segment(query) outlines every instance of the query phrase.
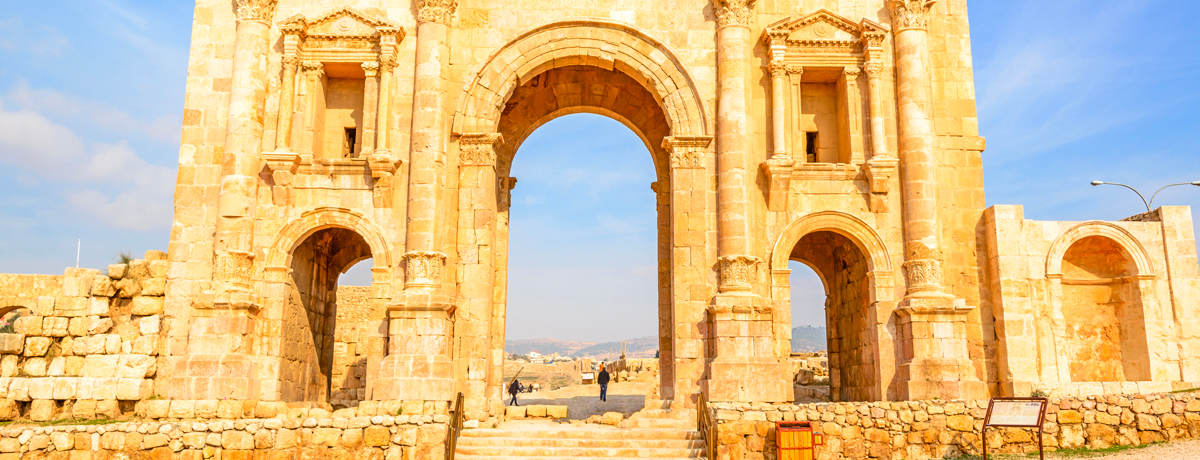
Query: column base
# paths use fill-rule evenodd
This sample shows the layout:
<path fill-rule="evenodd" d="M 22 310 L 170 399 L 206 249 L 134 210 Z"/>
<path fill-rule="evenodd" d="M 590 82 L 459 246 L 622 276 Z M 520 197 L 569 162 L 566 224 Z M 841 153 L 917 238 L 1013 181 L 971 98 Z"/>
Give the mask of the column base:
<path fill-rule="evenodd" d="M 966 335 L 966 313 L 973 309 L 962 300 L 946 294 L 935 293 L 931 295 L 909 297 L 903 300 L 897 310 L 905 354 L 910 359 L 898 367 L 897 373 L 904 398 L 910 400 L 962 400 L 987 398 L 987 385 L 976 377 L 974 366 L 969 358 Z"/>
<path fill-rule="evenodd" d="M 453 378 L 453 365 L 450 359 L 442 355 L 390 355 L 383 358 L 379 371 L 379 377 L 375 384 L 372 400 L 406 400 L 451 401 L 454 397 L 455 382 Z"/>
<path fill-rule="evenodd" d="M 708 397 L 711 402 L 791 402 L 794 398 L 791 380 L 785 377 L 787 370 L 784 365 L 774 358 L 717 358 L 709 364 L 710 376 L 708 383 Z"/>

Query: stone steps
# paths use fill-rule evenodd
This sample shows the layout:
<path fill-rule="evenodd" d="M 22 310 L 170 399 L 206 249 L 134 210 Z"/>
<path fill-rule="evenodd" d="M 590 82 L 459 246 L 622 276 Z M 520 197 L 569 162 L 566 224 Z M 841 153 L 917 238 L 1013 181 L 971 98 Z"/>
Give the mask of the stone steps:
<path fill-rule="evenodd" d="M 455 458 L 459 460 L 524 459 L 651 458 L 658 460 L 691 459 L 703 458 L 704 444 L 698 432 L 692 430 L 651 428 L 605 428 L 591 429 L 586 428 L 554 429 L 478 429 L 464 430 L 458 442 Z"/>

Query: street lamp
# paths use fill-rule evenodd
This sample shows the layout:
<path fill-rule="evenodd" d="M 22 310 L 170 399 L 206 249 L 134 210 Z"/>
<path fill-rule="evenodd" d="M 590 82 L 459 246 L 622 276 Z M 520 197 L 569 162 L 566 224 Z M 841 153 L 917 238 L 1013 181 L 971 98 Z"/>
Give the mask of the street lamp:
<path fill-rule="evenodd" d="M 1200 180 L 1184 183 L 1169 184 L 1159 189 L 1154 193 L 1148 202 L 1143 195 L 1131 186 L 1119 183 L 1106 182 L 1098 180 L 1091 181 L 1091 186 L 1110 185 L 1119 186 L 1127 188 L 1133 191 L 1141 198 L 1147 209 L 1147 212 L 1152 212 L 1152 204 L 1159 193 L 1168 188 L 1176 186 L 1189 185 L 1200 186 Z"/>

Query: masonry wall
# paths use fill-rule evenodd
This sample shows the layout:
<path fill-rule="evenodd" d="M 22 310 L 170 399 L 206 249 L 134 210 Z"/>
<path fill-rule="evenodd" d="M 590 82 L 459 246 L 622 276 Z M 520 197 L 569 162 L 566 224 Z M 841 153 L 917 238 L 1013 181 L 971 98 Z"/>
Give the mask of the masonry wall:
<path fill-rule="evenodd" d="M 816 448 L 817 460 L 852 458 L 902 458 L 912 460 L 941 458 L 981 454 L 983 441 L 982 428 L 988 404 L 987 400 L 966 401 L 926 401 L 784 405 L 721 403 L 710 404 L 718 424 L 717 460 L 753 458 L 775 459 L 777 451 L 775 421 L 810 421 L 817 431 L 825 434 L 825 445 Z M 1043 441 L 1047 451 L 1082 447 L 1103 448 L 1119 445 L 1136 445 L 1162 441 L 1200 438 L 1200 398 L 1194 393 L 1075 397 L 1054 398 L 1050 402 L 1044 426 Z M 1029 429 L 989 428 L 986 435 L 989 453 L 1037 453 L 1037 433 Z"/>
<path fill-rule="evenodd" d="M 145 258 L 110 266 L 106 275 L 97 270 L 68 268 L 62 276 L 0 275 L 0 298 L 25 300 L 16 303 L 30 311 L 14 322 L 15 333 L 0 334 L 0 420 L 11 420 L 23 417 L 42 422 L 57 417 L 88 418 L 112 418 L 133 412 L 133 403 L 156 395 L 155 378 L 163 365 L 160 361 L 168 322 L 163 320 L 163 298 L 168 268 L 167 255 L 159 251 L 148 251 Z"/>

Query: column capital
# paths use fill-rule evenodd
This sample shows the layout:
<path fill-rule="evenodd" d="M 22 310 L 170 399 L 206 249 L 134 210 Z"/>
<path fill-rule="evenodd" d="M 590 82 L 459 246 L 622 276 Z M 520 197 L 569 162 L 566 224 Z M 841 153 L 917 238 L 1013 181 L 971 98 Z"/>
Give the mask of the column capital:
<path fill-rule="evenodd" d="M 843 70 L 843 75 L 846 76 L 847 80 L 851 81 L 855 80 L 859 76 L 862 71 L 859 67 L 855 65 L 845 66 Z"/>
<path fill-rule="evenodd" d="M 314 73 L 318 75 L 323 73 L 323 64 L 318 61 L 303 61 L 301 64 L 303 71 L 307 73 Z"/>
<path fill-rule="evenodd" d="M 940 260 L 934 259 L 916 259 L 907 261 L 902 264 L 902 271 L 906 281 L 909 295 L 920 293 L 941 293 L 942 281 L 943 281 L 941 264 Z"/>
<path fill-rule="evenodd" d="M 931 9 L 937 0 L 889 0 L 888 4 L 891 10 L 893 26 L 897 32 L 909 29 L 917 29 L 926 30 Z"/>
<path fill-rule="evenodd" d="M 271 22 L 278 0 L 234 0 L 235 14 L 238 21 L 255 21 L 267 24 Z"/>
<path fill-rule="evenodd" d="M 380 67 L 379 62 L 373 61 L 362 62 L 361 66 L 364 71 L 366 77 L 375 77 Z"/>
<path fill-rule="evenodd" d="M 785 63 L 781 60 L 773 60 L 766 66 L 768 71 L 773 78 L 778 77 L 786 77 L 790 72 L 790 66 Z"/>
<path fill-rule="evenodd" d="M 713 0 L 712 5 L 718 28 L 731 25 L 744 26 L 749 26 L 755 5 L 757 0 Z"/>
<path fill-rule="evenodd" d="M 708 147 L 712 140 L 712 136 L 672 136 L 663 138 L 662 147 L 669 153 L 670 165 L 671 169 L 680 168 L 703 168 L 704 166 L 702 151 Z"/>
<path fill-rule="evenodd" d="M 419 0 L 417 20 L 421 23 L 428 22 L 434 22 L 449 25 L 458 5 L 457 0 Z"/>
<path fill-rule="evenodd" d="M 503 136 L 498 133 L 469 133 L 461 135 L 459 139 L 460 149 L 460 165 L 465 166 L 496 166 L 497 162 L 496 148 L 503 143 Z"/>
<path fill-rule="evenodd" d="M 882 76 L 884 66 L 882 62 L 874 60 L 865 63 L 863 69 L 867 74 L 869 78 L 874 78 Z"/>

